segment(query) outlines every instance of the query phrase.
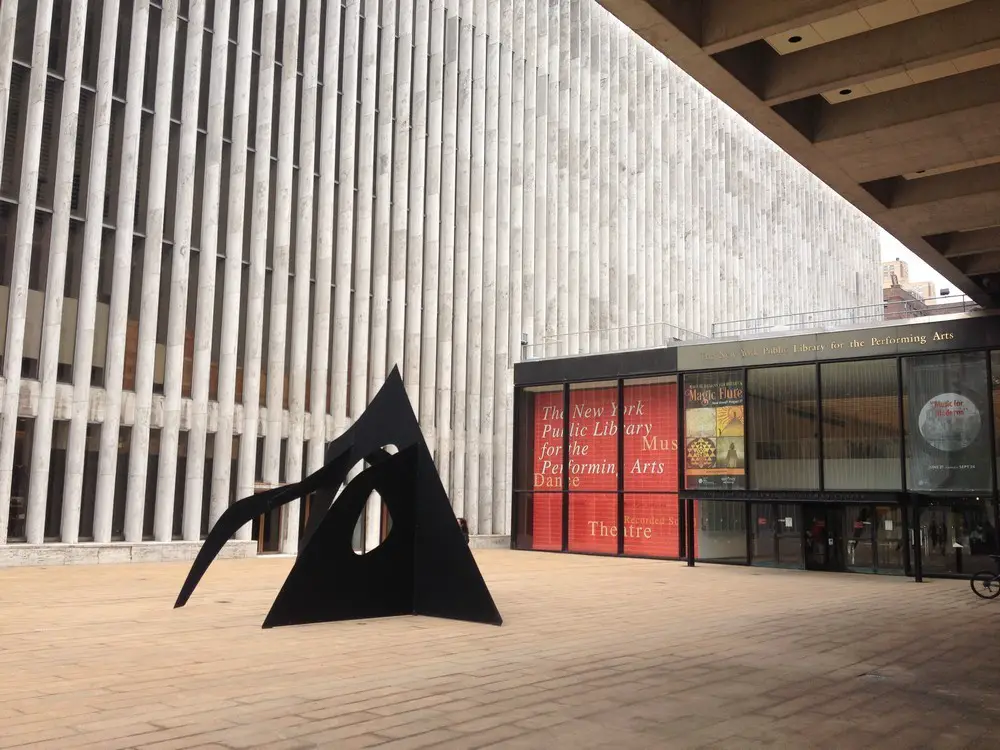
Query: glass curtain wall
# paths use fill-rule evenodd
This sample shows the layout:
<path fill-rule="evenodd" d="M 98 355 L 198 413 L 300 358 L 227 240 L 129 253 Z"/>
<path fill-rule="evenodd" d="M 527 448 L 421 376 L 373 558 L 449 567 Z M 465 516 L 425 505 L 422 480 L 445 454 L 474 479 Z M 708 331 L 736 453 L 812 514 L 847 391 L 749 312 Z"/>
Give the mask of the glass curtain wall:
<path fill-rule="evenodd" d="M 821 367 L 823 465 L 824 490 L 898 491 L 902 488 L 901 439 L 897 362 L 893 359 L 868 361 L 825 363 Z"/>
<path fill-rule="evenodd" d="M 561 385 L 521 389 L 517 399 L 518 423 L 515 444 L 517 471 L 514 480 L 516 514 L 515 543 L 521 549 L 562 550 L 563 447 L 565 420 L 563 401 L 564 393 Z"/>
<path fill-rule="evenodd" d="M 568 427 L 569 431 L 569 475 L 567 482 L 569 493 L 569 512 L 568 549 L 572 551 L 614 554 L 618 553 L 618 511 L 618 447 L 619 419 L 618 386 L 616 380 L 599 383 L 572 384 L 570 390 Z"/>
<path fill-rule="evenodd" d="M 907 486 L 911 491 L 925 493 L 991 493 L 993 485 L 991 432 L 988 416 L 990 412 L 986 354 L 982 352 L 931 355 L 903 359 L 903 384 L 905 400 L 905 432 L 907 467 Z"/>
<path fill-rule="evenodd" d="M 623 473 L 622 486 L 624 491 L 623 548 L 626 555 L 675 558 L 680 555 L 680 517 L 678 501 L 678 397 L 676 376 L 625 381 L 623 388 L 622 419 L 623 429 Z"/>
<path fill-rule="evenodd" d="M 751 490 L 820 490 L 818 397 L 815 365 L 751 369 L 747 375 L 747 401 Z"/>
<path fill-rule="evenodd" d="M 996 472 L 995 483 L 995 487 L 1000 487 L 1000 351 L 994 351 L 991 355 L 991 372 L 992 400 L 994 424 L 994 451 Z"/>

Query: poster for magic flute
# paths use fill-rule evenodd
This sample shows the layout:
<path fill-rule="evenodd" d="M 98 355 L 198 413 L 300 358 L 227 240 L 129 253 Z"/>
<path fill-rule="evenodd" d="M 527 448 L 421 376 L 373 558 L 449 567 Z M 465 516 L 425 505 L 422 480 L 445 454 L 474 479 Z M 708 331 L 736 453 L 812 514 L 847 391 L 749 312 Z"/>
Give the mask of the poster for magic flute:
<path fill-rule="evenodd" d="M 984 361 L 978 355 L 954 355 L 947 361 L 908 361 L 905 370 L 908 400 L 907 459 L 908 486 L 914 490 L 932 491 L 988 492 L 992 485 L 991 455 L 993 450 L 989 428 L 989 388 Z"/>

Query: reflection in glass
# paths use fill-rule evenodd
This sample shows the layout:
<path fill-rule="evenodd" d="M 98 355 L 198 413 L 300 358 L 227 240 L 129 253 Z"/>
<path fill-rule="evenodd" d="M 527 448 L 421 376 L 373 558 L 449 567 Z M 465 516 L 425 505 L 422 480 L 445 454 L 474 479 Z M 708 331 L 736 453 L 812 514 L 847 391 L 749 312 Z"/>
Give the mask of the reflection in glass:
<path fill-rule="evenodd" d="M 625 491 L 624 502 L 624 554 L 654 557 L 678 557 L 680 553 L 680 531 L 678 497 L 678 429 L 676 376 L 624 381 L 622 413 L 624 428 L 623 486 Z"/>
<path fill-rule="evenodd" d="M 899 490 L 902 486 L 900 455 L 902 434 L 899 416 L 899 392 L 895 359 L 870 361 L 829 363 L 821 365 L 824 477 L 824 487 L 828 490 Z"/>
<path fill-rule="evenodd" d="M 876 521 L 877 565 L 880 573 L 892 572 L 903 573 L 905 566 L 904 559 L 905 551 L 903 531 L 903 509 L 898 506 L 879 506 L 875 508 Z"/>
<path fill-rule="evenodd" d="M 747 398 L 751 489 L 798 490 L 819 489 L 819 432 L 815 365 L 756 369 L 748 371 L 747 386 Z"/>
<path fill-rule="evenodd" d="M 845 531 L 845 508 L 837 506 L 807 505 L 803 509 L 803 527 L 805 535 L 804 554 L 806 568 L 812 570 L 821 570 L 836 571 L 844 569 Z"/>
<path fill-rule="evenodd" d="M 950 353 L 903 359 L 906 429 L 907 487 L 916 491 L 954 491 L 987 492 L 992 489 L 992 459 L 987 416 L 989 412 L 986 358 L 984 353 Z"/>
<path fill-rule="evenodd" d="M 989 555 L 995 553 L 997 546 L 997 526 L 992 501 L 986 498 L 969 498 L 951 504 L 931 505 L 920 509 L 920 527 L 923 569 L 925 573 L 942 573 L 967 574 L 983 569 L 993 569 L 995 565 Z"/>
<path fill-rule="evenodd" d="M 747 558 L 745 503 L 733 501 L 699 500 L 695 502 L 695 522 L 696 526 L 695 549 L 695 556 L 698 560 L 746 564 Z"/>
<path fill-rule="evenodd" d="M 34 419 L 19 418 L 16 423 L 15 448 L 13 461 L 8 533 L 7 542 L 26 541 L 27 504 L 30 478 L 30 471 L 34 432 Z"/>
<path fill-rule="evenodd" d="M 569 522 L 568 545 L 570 550 L 613 554 L 617 552 L 619 535 L 626 531 L 617 528 L 618 450 L 618 427 L 619 411 L 617 382 L 572 385 L 570 391 L 569 438 Z"/>
<path fill-rule="evenodd" d="M 676 558 L 680 556 L 680 526 L 679 501 L 677 495 L 638 494 L 625 494 L 624 504 L 625 530 L 624 551 L 626 555 L 667 558 Z"/>
<path fill-rule="evenodd" d="M 845 556 L 847 568 L 855 571 L 874 572 L 876 566 L 875 557 L 875 545 L 874 541 L 876 522 L 871 506 L 866 505 L 847 505 L 845 509 L 847 520 L 847 528 Z"/>
<path fill-rule="evenodd" d="M 519 495 L 517 541 L 519 547 L 560 551 L 562 544 L 563 437 L 565 430 L 565 418 L 563 406 L 563 390 L 561 386 L 549 387 L 522 389 L 518 395 L 518 424 L 517 428 L 515 490 L 524 492 Z"/>
<path fill-rule="evenodd" d="M 1000 487 L 1000 351 L 994 351 L 991 355 L 991 365 L 992 397 L 994 421 L 994 434 L 995 442 L 994 451 L 996 471 L 996 486 Z"/>

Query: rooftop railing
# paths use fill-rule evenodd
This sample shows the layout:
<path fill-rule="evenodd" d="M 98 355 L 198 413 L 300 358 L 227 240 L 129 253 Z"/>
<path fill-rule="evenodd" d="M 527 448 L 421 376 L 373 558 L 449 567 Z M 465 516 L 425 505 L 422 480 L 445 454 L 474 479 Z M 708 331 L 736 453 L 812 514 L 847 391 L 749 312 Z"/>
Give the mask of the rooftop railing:
<path fill-rule="evenodd" d="M 712 323 L 712 338 L 728 338 L 776 332 L 839 328 L 851 326 L 878 323 L 888 320 L 898 320 L 970 312 L 980 308 L 972 299 L 963 295 L 921 299 L 917 298 L 893 300 L 867 305 L 761 317 Z"/>

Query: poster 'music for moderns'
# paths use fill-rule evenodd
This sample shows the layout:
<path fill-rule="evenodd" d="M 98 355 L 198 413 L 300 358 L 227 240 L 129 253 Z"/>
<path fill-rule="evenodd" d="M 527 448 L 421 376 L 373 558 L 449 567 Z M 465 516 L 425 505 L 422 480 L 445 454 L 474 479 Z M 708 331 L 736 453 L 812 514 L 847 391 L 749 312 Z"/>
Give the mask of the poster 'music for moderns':
<path fill-rule="evenodd" d="M 746 457 L 745 451 L 744 386 L 741 371 L 730 371 L 692 375 L 685 378 L 685 484 L 687 489 L 741 489 L 746 487 L 745 475 Z"/>
<path fill-rule="evenodd" d="M 909 488 L 916 490 L 989 491 L 991 487 L 991 446 L 989 426 L 988 389 L 985 362 L 981 355 L 949 355 L 947 359 L 936 357 L 905 362 L 909 417 L 907 469 Z"/>

